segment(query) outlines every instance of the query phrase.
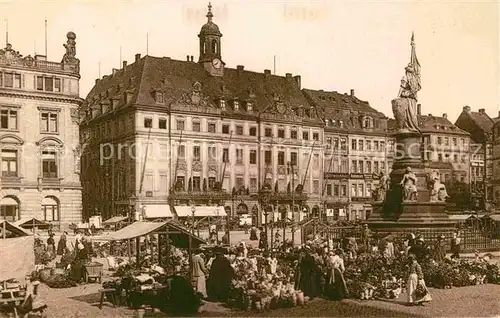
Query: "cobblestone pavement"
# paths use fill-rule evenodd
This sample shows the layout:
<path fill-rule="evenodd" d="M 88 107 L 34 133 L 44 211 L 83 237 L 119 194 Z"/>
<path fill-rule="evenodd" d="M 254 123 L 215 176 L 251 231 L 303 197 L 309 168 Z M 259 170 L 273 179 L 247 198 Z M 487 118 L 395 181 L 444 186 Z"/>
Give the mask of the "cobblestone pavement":
<path fill-rule="evenodd" d="M 403 312 L 412 315 L 416 315 L 426 317 L 487 317 L 500 316 L 500 285 L 485 284 L 487 285 L 481 285 L 447 289 L 429 289 L 432 297 L 432 301 L 424 306 L 406 306 L 406 294 L 402 294 L 397 300 L 391 301 L 367 301 L 363 302 L 351 300 L 347 300 L 347 302 L 360 304 L 364 306 L 394 311 Z"/>

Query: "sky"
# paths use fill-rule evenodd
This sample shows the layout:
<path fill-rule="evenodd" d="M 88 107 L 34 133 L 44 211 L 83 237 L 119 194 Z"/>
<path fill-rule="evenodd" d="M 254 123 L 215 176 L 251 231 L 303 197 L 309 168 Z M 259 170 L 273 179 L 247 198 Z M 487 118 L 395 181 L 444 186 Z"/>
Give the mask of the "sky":
<path fill-rule="evenodd" d="M 493 117 L 497 117 L 500 109 L 500 6 L 498 1 L 395 1 L 317 1 L 213 0 L 212 4 L 215 22 L 222 32 L 222 59 L 231 69 L 240 64 L 253 71 L 274 70 L 274 56 L 276 56 L 276 75 L 302 75 L 302 87 L 347 93 L 353 88 L 358 99 L 369 101 L 372 106 L 392 118 L 391 100 L 396 97 L 404 70 L 409 61 L 411 33 L 415 32 L 416 52 L 422 68 L 422 89 L 419 96 L 423 114 L 441 115 L 445 112 L 453 122 L 467 104 L 474 110 L 484 108 Z M 84 98 L 92 87 L 97 77 L 112 73 L 112 68 L 120 68 L 122 59 L 132 63 L 136 53 L 183 60 L 189 55 L 198 56 L 198 32 L 206 21 L 207 1 L 202 0 L 142 1 L 109 0 L 65 1 L 0 0 L 0 34 L 5 34 L 8 23 L 8 40 L 22 55 L 45 54 L 44 20 L 47 19 L 47 49 L 49 61 L 60 61 L 63 55 L 67 31 L 76 32 L 77 56 L 81 62 L 80 94 Z"/>

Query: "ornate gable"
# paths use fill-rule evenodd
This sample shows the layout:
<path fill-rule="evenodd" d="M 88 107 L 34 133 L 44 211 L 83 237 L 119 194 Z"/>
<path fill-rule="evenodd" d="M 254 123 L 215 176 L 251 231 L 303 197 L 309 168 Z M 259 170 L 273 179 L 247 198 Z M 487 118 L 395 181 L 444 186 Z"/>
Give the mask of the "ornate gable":
<path fill-rule="evenodd" d="M 204 95 L 202 91 L 202 87 L 200 82 L 195 82 L 192 87 L 191 92 L 187 93 L 183 93 L 181 97 L 177 102 L 177 103 L 182 104 L 192 105 L 194 106 L 205 107 L 209 105 L 209 97 Z"/>

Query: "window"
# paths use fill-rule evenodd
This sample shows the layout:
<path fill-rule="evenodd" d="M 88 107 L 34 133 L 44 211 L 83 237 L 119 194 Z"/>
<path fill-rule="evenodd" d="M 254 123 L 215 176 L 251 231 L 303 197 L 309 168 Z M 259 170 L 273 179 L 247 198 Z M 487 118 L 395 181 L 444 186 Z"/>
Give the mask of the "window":
<path fill-rule="evenodd" d="M 208 177 L 208 188 L 210 189 L 214 189 L 216 181 L 216 178 L 214 177 Z"/>
<path fill-rule="evenodd" d="M 341 164 L 340 167 L 340 172 L 343 173 L 347 173 L 349 172 L 348 167 L 348 160 L 344 158 L 342 158 L 340 164 Z"/>
<path fill-rule="evenodd" d="M 209 146 L 208 149 L 208 161 L 214 163 L 212 162 L 216 162 L 217 156 L 218 155 L 217 148 L 214 146 Z"/>
<path fill-rule="evenodd" d="M 272 151 L 268 150 L 266 150 L 265 153 L 265 163 L 266 165 L 271 164 L 272 164 Z"/>
<path fill-rule="evenodd" d="M 42 76 L 37 76 L 36 81 L 36 89 L 40 91 L 55 92 L 61 92 L 61 79 L 59 78 L 50 77 Z"/>
<path fill-rule="evenodd" d="M 176 179 L 176 186 L 178 186 L 181 190 L 185 190 L 185 177 L 183 176 L 177 176 Z"/>
<path fill-rule="evenodd" d="M 255 150 L 250 150 L 249 163 L 252 164 L 256 164 L 257 162 L 257 151 Z"/>
<path fill-rule="evenodd" d="M 236 128 L 236 134 L 239 135 L 243 135 L 243 126 L 239 125 L 237 125 Z"/>
<path fill-rule="evenodd" d="M 367 161 L 366 164 L 366 173 L 372 173 L 372 163 L 369 161 Z"/>
<path fill-rule="evenodd" d="M 273 136 L 272 132 L 272 128 L 266 127 L 265 130 L 265 137 L 271 137 Z"/>
<path fill-rule="evenodd" d="M 380 141 L 380 150 L 378 151 L 385 152 L 385 143 L 384 141 Z"/>
<path fill-rule="evenodd" d="M 303 131 L 303 132 L 302 136 L 303 140 L 309 140 L 309 132 L 307 131 Z"/>
<path fill-rule="evenodd" d="M 42 151 L 42 176 L 44 179 L 49 178 L 57 178 L 58 176 L 56 156 L 56 153 L 53 151 Z"/>
<path fill-rule="evenodd" d="M 2 79 L 2 73 L 0 73 L 0 86 L 2 86 L 8 88 L 21 88 L 21 74 L 14 73 L 8 72 L 10 73 L 3 73 L 3 82 Z"/>
<path fill-rule="evenodd" d="M 0 129 L 11 130 L 17 130 L 17 114 L 18 114 L 16 110 L 7 108 L 3 108 L 1 109 L 0 110 Z"/>
<path fill-rule="evenodd" d="M 42 209 L 44 214 L 44 221 L 59 221 L 59 218 L 58 205 L 56 204 L 52 205 L 42 205 Z"/>
<path fill-rule="evenodd" d="M 347 150 L 347 139 L 345 138 L 341 138 L 340 143 L 341 141 L 340 147 L 341 145 L 340 149 L 343 150 Z"/>
<path fill-rule="evenodd" d="M 437 137 L 437 143 L 438 145 L 442 144 L 442 138 L 441 137 Z"/>
<path fill-rule="evenodd" d="M 224 100 L 220 100 L 220 107 L 222 110 L 226 110 L 226 101 Z"/>
<path fill-rule="evenodd" d="M 279 151 L 278 154 L 278 165 L 282 165 L 281 166 L 285 165 L 285 155 L 284 151 Z"/>
<path fill-rule="evenodd" d="M 357 185 L 355 184 L 353 184 L 351 188 L 351 195 L 352 197 L 356 197 L 357 195 Z"/>
<path fill-rule="evenodd" d="M 196 132 L 200 132 L 201 130 L 201 126 L 199 121 L 193 121 L 192 124 L 192 130 Z"/>
<path fill-rule="evenodd" d="M 147 128 L 152 128 L 152 118 L 144 118 L 144 127 Z"/>
<path fill-rule="evenodd" d="M 243 149 L 236 149 L 236 163 L 239 164 L 243 164 Z"/>
<path fill-rule="evenodd" d="M 452 138 L 452 143 L 455 148 L 458 144 L 457 142 L 457 138 L 453 137 L 455 138 Z"/>
<path fill-rule="evenodd" d="M 216 131 L 216 124 L 212 122 L 209 122 L 208 125 L 208 132 L 213 133 L 217 132 Z"/>
<path fill-rule="evenodd" d="M 364 190 L 364 186 L 363 184 L 359 184 L 358 187 L 358 195 L 359 197 L 363 197 L 365 195 Z"/>
<path fill-rule="evenodd" d="M 155 94 L 155 99 L 156 103 L 161 104 L 163 104 L 164 103 L 163 94 L 164 93 L 156 91 Z"/>
<path fill-rule="evenodd" d="M 223 151 L 223 162 L 225 163 L 229 163 L 229 150 L 228 148 L 224 148 Z"/>
<path fill-rule="evenodd" d="M 41 115 L 41 131 L 44 132 L 57 132 L 58 130 L 58 114 L 55 112 L 42 112 Z"/>
<path fill-rule="evenodd" d="M 290 161 L 291 165 L 296 166 L 298 161 L 298 157 L 297 152 L 291 152 L 290 155 Z"/>
<path fill-rule="evenodd" d="M 453 158 L 454 158 L 454 162 L 458 162 L 458 155 L 455 154 Z"/>
<path fill-rule="evenodd" d="M 257 190 L 257 178 L 250 178 L 250 190 L 255 191 Z"/>
<path fill-rule="evenodd" d="M 333 195 L 338 197 L 339 195 L 339 185 L 335 184 L 333 188 Z"/>
<path fill-rule="evenodd" d="M 184 159 L 185 157 L 185 146 L 183 145 L 178 145 L 177 151 L 177 155 L 179 159 Z"/>
<path fill-rule="evenodd" d="M 366 143 L 366 149 L 367 151 L 371 151 L 372 149 L 371 144 L 372 146 L 372 142 L 369 140 L 367 140 Z"/>
<path fill-rule="evenodd" d="M 366 196 L 369 197 L 371 196 L 372 185 L 371 184 L 367 184 L 366 187 Z"/>
<path fill-rule="evenodd" d="M 374 141 L 373 143 L 373 147 L 374 151 L 379 151 L 379 141 Z"/>
<path fill-rule="evenodd" d="M 185 128 L 184 124 L 184 120 L 182 119 L 177 119 L 176 122 L 176 126 L 177 130 L 179 130 L 183 131 Z"/>
<path fill-rule="evenodd" d="M 327 184 L 326 187 L 326 194 L 329 196 L 333 195 L 332 194 L 332 186 L 331 184 Z"/>
<path fill-rule="evenodd" d="M 278 138 L 285 138 L 285 130 L 283 128 L 279 128 L 281 129 L 278 129 Z"/>
<path fill-rule="evenodd" d="M 159 125 L 159 129 L 166 129 L 167 127 L 167 120 L 162 118 L 159 119 L 158 127 Z"/>
<path fill-rule="evenodd" d="M 240 101 L 236 100 L 234 102 L 234 110 L 239 110 L 239 102 Z"/>
<path fill-rule="evenodd" d="M 443 161 L 443 157 L 442 154 L 438 154 L 438 161 Z"/>
<path fill-rule="evenodd" d="M 293 139 L 297 139 L 298 137 L 297 131 L 295 130 L 291 130 L 290 133 L 290 138 Z"/>
<path fill-rule="evenodd" d="M 358 164 L 359 173 L 364 173 L 364 163 L 363 161 L 359 161 Z"/>
<path fill-rule="evenodd" d="M 444 139 L 445 146 L 449 146 L 449 139 L 450 138 L 446 137 Z"/>
<path fill-rule="evenodd" d="M 354 140 L 353 138 L 351 145 L 351 149 L 353 150 L 357 150 L 357 140 Z"/>
<path fill-rule="evenodd" d="M 341 185 L 341 196 L 343 197 L 347 196 L 347 185 Z"/>
<path fill-rule="evenodd" d="M 192 190 L 195 191 L 201 191 L 201 177 L 199 176 L 194 176 L 192 180 Z"/>
<path fill-rule="evenodd" d="M 250 127 L 249 132 L 250 136 L 255 136 L 257 135 L 257 131 L 256 127 Z"/>
<path fill-rule="evenodd" d="M 1 154 L 2 177 L 17 177 L 18 175 L 18 154 L 17 150 L 6 149 L 2 149 Z"/>
<path fill-rule="evenodd" d="M 200 146 L 193 146 L 193 161 L 200 161 L 201 157 L 201 153 Z"/>
<path fill-rule="evenodd" d="M 313 193 L 315 194 L 319 194 L 319 188 L 320 188 L 319 184 L 319 180 L 313 180 Z"/>
<path fill-rule="evenodd" d="M 249 112 L 253 110 L 252 103 L 251 102 L 247 102 L 247 111 L 249 111 Z"/>
<path fill-rule="evenodd" d="M 229 126 L 228 124 L 224 124 L 222 127 L 222 133 L 225 134 L 229 134 Z"/>
<path fill-rule="evenodd" d="M 363 151 L 364 149 L 364 142 L 363 140 L 359 140 L 358 145 L 358 149 L 359 151 Z"/>
<path fill-rule="evenodd" d="M 242 177 L 236 177 L 236 189 L 241 189 L 245 187 L 244 180 L 244 178 Z"/>
<path fill-rule="evenodd" d="M 356 160 L 352 160 L 351 165 L 351 173 L 357 173 L 358 168 L 357 167 L 357 162 Z"/>
<path fill-rule="evenodd" d="M 379 162 L 377 161 L 374 162 L 373 172 L 377 174 L 379 173 Z"/>
<path fill-rule="evenodd" d="M 331 137 L 327 137 L 326 140 L 326 145 L 325 143 L 326 149 L 331 149 L 332 142 L 332 138 Z"/>
<path fill-rule="evenodd" d="M 315 141 L 319 141 L 319 133 L 313 133 L 313 140 Z"/>

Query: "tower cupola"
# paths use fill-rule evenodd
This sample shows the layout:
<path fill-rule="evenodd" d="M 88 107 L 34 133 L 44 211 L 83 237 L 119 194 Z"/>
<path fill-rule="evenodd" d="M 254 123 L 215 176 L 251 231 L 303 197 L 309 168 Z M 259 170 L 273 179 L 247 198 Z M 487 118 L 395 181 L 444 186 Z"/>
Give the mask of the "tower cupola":
<path fill-rule="evenodd" d="M 208 6 L 207 19 L 207 23 L 202 26 L 199 34 L 198 34 L 200 46 L 199 62 L 211 62 L 215 59 L 221 59 L 221 39 L 222 35 L 220 31 L 218 26 L 212 21 L 214 16 L 212 12 L 212 6 L 210 2 Z"/>

